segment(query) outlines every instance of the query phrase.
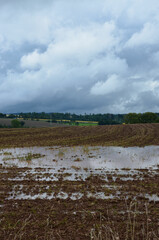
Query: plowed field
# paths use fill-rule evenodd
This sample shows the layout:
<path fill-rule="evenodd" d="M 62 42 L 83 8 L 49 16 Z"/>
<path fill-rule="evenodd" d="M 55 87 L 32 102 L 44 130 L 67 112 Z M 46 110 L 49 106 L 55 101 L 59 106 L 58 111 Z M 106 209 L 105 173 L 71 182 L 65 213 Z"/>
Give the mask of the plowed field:
<path fill-rule="evenodd" d="M 0 240 L 142 240 L 159 240 L 159 146 L 145 146 L 148 145 L 159 145 L 159 124 L 142 124 L 140 125 L 98 126 L 88 127 L 29 128 L 17 129 L 0 129 Z"/>
<path fill-rule="evenodd" d="M 12 129 L 0 129 L 0 147 L 7 147 L 42 146 L 50 146 L 54 145 L 67 146 L 88 145 L 119 146 L 136 146 L 155 145 L 159 145 L 159 124 L 133 124 L 135 125 L 130 125 L 92 126 L 88 127 L 82 126 L 83 127 L 78 126 L 77 128 L 76 126 L 61 128 L 63 127 L 49 128 L 34 128 Z"/>

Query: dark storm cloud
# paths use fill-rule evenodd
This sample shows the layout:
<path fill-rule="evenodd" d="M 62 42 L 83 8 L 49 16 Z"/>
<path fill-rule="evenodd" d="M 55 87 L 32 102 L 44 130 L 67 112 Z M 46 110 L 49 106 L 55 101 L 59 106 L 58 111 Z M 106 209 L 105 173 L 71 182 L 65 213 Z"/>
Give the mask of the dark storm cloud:
<path fill-rule="evenodd" d="M 134 111 L 159 111 L 159 34 L 158 30 L 159 26 L 159 19 L 158 15 L 159 7 L 159 2 L 156 0 L 149 1 L 125 0 L 118 1 L 112 0 L 90 0 L 80 1 L 70 0 L 66 1 L 62 0 L 48 0 L 22 1 L 18 0 L 10 1 L 0 1 L 0 111 L 9 112 L 32 111 L 61 111 L 66 112 L 68 111 L 80 113 L 89 112 L 103 112 L 120 113 Z"/>

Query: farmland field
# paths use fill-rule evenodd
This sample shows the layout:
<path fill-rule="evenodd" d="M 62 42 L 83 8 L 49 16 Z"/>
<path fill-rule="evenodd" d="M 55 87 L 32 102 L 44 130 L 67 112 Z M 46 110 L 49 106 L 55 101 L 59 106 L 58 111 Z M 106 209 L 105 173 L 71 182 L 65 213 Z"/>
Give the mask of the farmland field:
<path fill-rule="evenodd" d="M 84 240 L 88 239 L 99 240 L 103 239 L 122 240 L 138 240 L 142 239 L 147 240 L 155 240 L 159 239 L 159 124 L 144 124 L 142 125 L 133 125 L 78 127 L 21 129 L 0 129 L 0 235 L 2 240 L 23 239 L 27 239 L 31 240 L 38 239 L 46 240 L 57 239 L 79 239 Z"/>
<path fill-rule="evenodd" d="M 18 119 L 19 121 L 23 121 L 25 122 L 24 127 L 36 128 L 49 127 L 58 127 L 59 125 L 60 124 L 56 123 L 49 122 L 49 118 L 48 121 L 44 120 L 42 121 L 41 119 L 40 121 L 34 120 L 28 120 Z M 6 118 L 0 118 L 0 125 L 5 126 L 3 125 L 7 126 L 11 126 L 11 121 L 14 119 Z M 61 126 L 65 126 L 64 124 Z"/>
<path fill-rule="evenodd" d="M 143 124 L 121 125 L 116 125 L 94 126 L 70 126 L 50 128 L 32 128 L 10 129 L 0 129 L 0 147 L 11 147 L 48 146 L 67 146 L 88 145 L 101 146 L 99 145 L 108 146 L 138 146 L 155 145 L 159 145 L 159 124 L 158 123 L 154 124 Z"/>

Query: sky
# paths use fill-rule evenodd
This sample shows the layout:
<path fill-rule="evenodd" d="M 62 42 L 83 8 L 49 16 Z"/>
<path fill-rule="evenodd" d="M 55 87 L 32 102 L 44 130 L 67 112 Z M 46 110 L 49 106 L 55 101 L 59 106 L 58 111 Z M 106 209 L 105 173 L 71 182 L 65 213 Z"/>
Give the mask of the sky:
<path fill-rule="evenodd" d="M 0 0 L 0 112 L 8 113 L 23 112 L 69 112 L 81 114 L 88 113 L 117 113 L 140 112 L 159 112 L 159 0 L 153 0 L 52 0 Z"/>

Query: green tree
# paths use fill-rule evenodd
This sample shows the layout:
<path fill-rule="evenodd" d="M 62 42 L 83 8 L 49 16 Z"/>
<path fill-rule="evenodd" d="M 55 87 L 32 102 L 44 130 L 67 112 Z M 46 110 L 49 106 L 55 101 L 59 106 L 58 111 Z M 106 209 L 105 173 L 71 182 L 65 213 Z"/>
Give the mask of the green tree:
<path fill-rule="evenodd" d="M 0 113 L 0 118 L 5 118 L 6 116 L 6 114 Z"/>
<path fill-rule="evenodd" d="M 25 121 L 20 121 L 21 126 L 22 128 L 25 124 Z"/>
<path fill-rule="evenodd" d="M 126 114 L 124 118 L 125 122 L 125 123 L 129 124 L 140 123 L 141 121 L 141 114 L 133 113 L 130 113 Z"/>
<path fill-rule="evenodd" d="M 21 126 L 21 122 L 19 120 L 15 119 L 11 121 L 11 127 L 16 128 L 20 128 Z"/>
<path fill-rule="evenodd" d="M 141 117 L 141 122 L 144 123 L 152 123 L 156 122 L 158 117 L 157 118 L 157 114 L 150 112 L 146 112 L 142 114 Z"/>

